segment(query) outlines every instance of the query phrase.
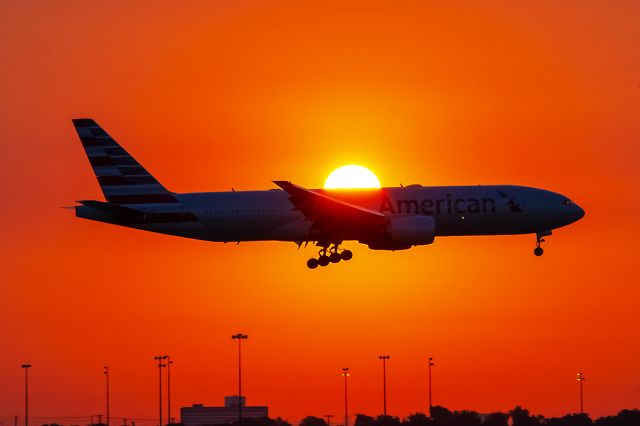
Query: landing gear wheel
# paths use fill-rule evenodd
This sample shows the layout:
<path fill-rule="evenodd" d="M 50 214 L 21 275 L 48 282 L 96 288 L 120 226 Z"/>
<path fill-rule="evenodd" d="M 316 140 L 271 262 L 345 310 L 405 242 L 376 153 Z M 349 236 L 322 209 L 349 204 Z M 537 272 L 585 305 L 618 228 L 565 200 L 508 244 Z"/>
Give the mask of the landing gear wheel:
<path fill-rule="evenodd" d="M 330 254 L 329 259 L 331 263 L 337 263 L 341 260 L 341 256 L 339 253 L 335 252 L 334 252 Z"/>
<path fill-rule="evenodd" d="M 318 264 L 323 267 L 327 266 L 330 262 L 329 256 L 323 255 L 321 256 L 320 256 L 318 260 Z"/>
<path fill-rule="evenodd" d="M 534 255 L 539 257 L 543 255 L 544 251 L 541 246 L 541 244 L 545 241 L 543 237 L 548 236 L 552 234 L 552 230 L 542 230 L 544 231 L 540 231 L 536 232 L 536 247 L 534 250 Z"/>
<path fill-rule="evenodd" d="M 346 261 L 350 260 L 353 256 L 353 253 L 349 250 L 344 250 L 340 255 L 341 259 L 345 261 Z"/>
<path fill-rule="evenodd" d="M 317 268 L 319 263 L 318 260 L 319 259 L 311 258 L 307 261 L 307 266 L 309 269 L 313 269 Z"/>

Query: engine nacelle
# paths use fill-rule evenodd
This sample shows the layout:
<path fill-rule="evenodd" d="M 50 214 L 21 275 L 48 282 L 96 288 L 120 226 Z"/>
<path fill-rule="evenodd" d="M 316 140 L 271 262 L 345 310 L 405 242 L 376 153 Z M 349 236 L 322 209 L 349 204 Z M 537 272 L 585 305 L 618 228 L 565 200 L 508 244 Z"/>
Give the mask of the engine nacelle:
<path fill-rule="evenodd" d="M 435 239 L 435 221 L 433 217 L 420 215 L 411 215 L 413 216 L 389 217 L 388 233 L 391 243 L 397 244 L 416 245 L 425 245 L 433 243 Z"/>
<path fill-rule="evenodd" d="M 409 216 L 390 217 L 385 234 L 380 238 L 373 241 L 367 241 L 369 248 L 376 250 L 400 250 L 407 249 L 416 245 L 425 245 L 433 243 L 435 239 L 435 219 L 431 216 L 413 215 Z"/>

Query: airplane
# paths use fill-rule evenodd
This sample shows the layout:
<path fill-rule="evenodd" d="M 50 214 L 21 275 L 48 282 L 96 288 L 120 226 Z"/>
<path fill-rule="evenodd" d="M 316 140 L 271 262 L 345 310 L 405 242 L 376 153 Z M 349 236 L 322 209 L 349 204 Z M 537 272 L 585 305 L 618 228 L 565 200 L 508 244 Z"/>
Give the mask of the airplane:
<path fill-rule="evenodd" d="M 167 189 L 91 118 L 79 118 L 72 121 L 106 200 L 81 200 L 75 208 L 76 217 L 142 230 L 182 237 L 217 242 L 274 241 L 294 242 L 299 246 L 313 242 L 320 248 L 318 256 L 308 260 L 307 265 L 310 269 L 350 260 L 354 254 L 349 250 L 339 248 L 344 241 L 355 240 L 374 250 L 404 250 L 416 246 L 432 244 L 437 236 L 464 236 L 536 234 L 535 256 L 542 256 L 544 237 L 551 235 L 553 230 L 578 221 L 586 212 L 564 195 L 537 188 L 511 185 L 433 186 L 414 185 L 358 190 L 308 189 L 285 180 L 272 181 L 278 188 L 269 190 L 190 193 L 175 193 Z"/>

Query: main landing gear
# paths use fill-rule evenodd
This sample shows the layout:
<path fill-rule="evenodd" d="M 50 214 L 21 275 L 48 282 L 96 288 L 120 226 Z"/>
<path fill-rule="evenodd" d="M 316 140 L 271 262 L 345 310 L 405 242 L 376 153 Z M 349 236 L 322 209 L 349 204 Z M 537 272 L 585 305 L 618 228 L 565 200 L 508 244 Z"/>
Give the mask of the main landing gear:
<path fill-rule="evenodd" d="M 544 251 L 541 246 L 541 244 L 546 241 L 542 238 L 549 235 L 551 235 L 551 231 L 541 231 L 536 233 L 536 247 L 534 250 L 534 255 L 537 256 L 542 256 L 544 252 Z"/>
<path fill-rule="evenodd" d="M 341 261 L 341 260 L 346 261 L 350 260 L 353 256 L 353 253 L 349 250 L 345 250 L 338 252 L 339 249 L 337 244 L 334 244 L 330 249 L 327 247 L 322 248 L 319 252 L 319 258 L 312 258 L 307 261 L 307 267 L 310 269 L 314 269 L 320 266 L 324 267 L 332 263 L 337 263 Z"/>

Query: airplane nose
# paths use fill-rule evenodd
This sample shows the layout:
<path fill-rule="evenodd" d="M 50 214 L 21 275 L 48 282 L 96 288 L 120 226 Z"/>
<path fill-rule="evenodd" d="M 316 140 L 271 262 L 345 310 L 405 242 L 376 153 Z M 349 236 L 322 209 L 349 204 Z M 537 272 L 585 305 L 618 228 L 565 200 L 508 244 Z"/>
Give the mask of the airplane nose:
<path fill-rule="evenodd" d="M 583 216 L 584 218 L 585 213 L 584 209 L 577 205 L 575 205 L 576 215 L 575 221 L 580 220 Z"/>

